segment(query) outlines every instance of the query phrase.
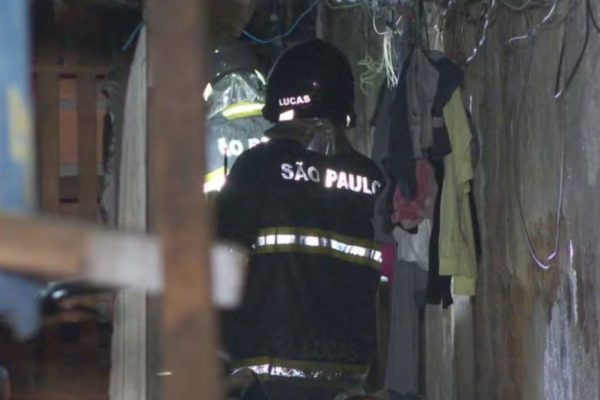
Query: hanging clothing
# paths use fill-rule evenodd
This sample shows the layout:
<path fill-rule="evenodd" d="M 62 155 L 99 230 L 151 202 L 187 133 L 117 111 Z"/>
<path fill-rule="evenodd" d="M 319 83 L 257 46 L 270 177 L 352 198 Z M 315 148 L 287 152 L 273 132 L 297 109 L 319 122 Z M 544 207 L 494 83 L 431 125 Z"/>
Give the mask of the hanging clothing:
<path fill-rule="evenodd" d="M 432 225 L 431 219 L 425 219 L 418 225 L 418 229 L 416 233 L 411 233 L 397 227 L 392 231 L 397 244 L 397 259 L 414 262 L 425 271 L 429 271 L 429 246 L 431 241 Z"/>
<path fill-rule="evenodd" d="M 435 98 L 440 74 L 435 67 L 430 61 L 422 49 L 416 48 L 411 56 L 406 78 L 407 82 L 407 104 L 408 110 L 407 115 L 413 150 L 413 156 L 417 159 L 423 158 L 423 150 L 429 148 L 433 145 L 432 117 L 432 110 Z"/>
<path fill-rule="evenodd" d="M 389 147 L 389 140 L 391 132 L 391 121 L 389 109 L 395 95 L 395 90 L 383 82 L 380 88 L 378 96 L 378 103 L 371 120 L 375 126 L 374 131 L 374 138 L 371 157 L 378 165 L 382 171 L 385 171 L 384 162 L 388 155 Z M 387 172 L 385 178 L 386 181 L 381 194 L 377 198 L 375 202 L 375 208 L 373 224 L 374 226 L 374 240 L 384 243 L 394 241 L 391 235 L 392 225 L 389 216 L 390 205 L 388 200 L 394 192 L 396 186 L 395 182 Z"/>
<path fill-rule="evenodd" d="M 442 276 L 454 276 L 454 293 L 464 295 L 474 295 L 477 272 L 476 267 L 476 254 L 469 194 L 471 190 L 471 182 L 474 175 L 471 154 L 471 148 L 472 136 L 462 99 L 460 89 L 457 89 L 443 111 L 445 123 L 448 131 L 453 152 L 444 158 L 444 167 L 445 173 L 441 199 L 439 255 L 440 259 L 439 272 Z"/>
<path fill-rule="evenodd" d="M 385 382 L 386 389 L 405 395 L 416 395 L 419 391 L 419 367 L 420 333 L 419 314 L 425 305 L 425 292 L 427 285 L 427 273 L 418 264 L 402 260 L 398 260 L 396 264 L 392 289 L 392 304 L 388 359 Z"/>
<path fill-rule="evenodd" d="M 397 245 L 394 241 L 390 243 L 383 243 L 381 247 L 382 249 L 382 260 L 381 275 L 382 279 L 385 278 L 392 284 L 394 276 L 394 269 L 397 258 Z"/>
<path fill-rule="evenodd" d="M 433 66 L 437 69 L 440 75 L 437 82 L 436 95 L 432 107 L 432 115 L 435 117 L 443 117 L 443 108 L 450 100 L 456 90 L 464 80 L 464 74 L 460 67 L 455 64 L 444 55 L 444 53 L 437 51 L 431 51 L 428 54 Z"/>
<path fill-rule="evenodd" d="M 389 113 L 390 123 L 390 128 L 387 152 L 382 161 L 385 171 L 393 180 L 396 186 L 407 199 L 415 199 L 417 188 L 416 171 L 416 164 L 411 133 L 409 126 L 408 89 L 408 67 L 411 57 L 405 63 L 397 86 L 395 92 L 394 98 L 390 105 L 389 109 L 381 111 Z"/>
<path fill-rule="evenodd" d="M 394 185 L 406 199 L 413 200 L 417 195 L 416 160 L 424 158 L 427 153 L 433 158 L 441 159 L 452 151 L 446 128 L 433 125 L 432 117 L 442 118 L 442 110 L 454 91 L 463 81 L 463 71 L 439 52 L 426 52 L 415 49 L 403 63 L 397 88 L 388 88 L 385 82 L 381 86 L 375 113 L 372 119 L 376 124 L 372 157 L 374 161 L 380 164 L 393 183 L 385 189 L 395 191 Z"/>
<path fill-rule="evenodd" d="M 446 308 L 453 304 L 453 300 L 451 288 L 452 278 L 449 276 L 444 276 L 440 275 L 440 261 L 439 254 L 440 232 L 441 206 L 445 172 L 444 164 L 443 160 L 437 160 L 430 158 L 431 163 L 434 169 L 436 182 L 438 186 L 439 193 L 436 199 L 429 249 L 429 263 L 427 293 L 427 303 L 434 305 L 441 305 Z"/>
<path fill-rule="evenodd" d="M 434 171 L 427 159 L 417 160 L 417 195 L 414 200 L 409 200 L 403 195 L 401 191 L 396 189 L 393 199 L 393 212 L 391 216 L 391 220 L 394 225 L 398 225 L 407 230 L 411 230 L 417 227 L 426 218 L 432 219 L 437 191 L 437 186 L 435 182 Z"/>

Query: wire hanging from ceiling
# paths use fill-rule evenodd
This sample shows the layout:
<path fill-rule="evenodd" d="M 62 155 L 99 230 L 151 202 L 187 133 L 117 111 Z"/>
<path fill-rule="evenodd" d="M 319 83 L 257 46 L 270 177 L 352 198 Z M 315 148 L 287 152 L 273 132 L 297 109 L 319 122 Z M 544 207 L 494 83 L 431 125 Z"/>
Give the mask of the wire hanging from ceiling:
<path fill-rule="evenodd" d="M 508 0 L 499 0 L 500 4 L 514 12 L 520 12 L 525 10 L 532 5 L 533 1 L 534 0 L 528 0 L 524 1 L 522 5 L 516 5 L 512 3 Z"/>
<path fill-rule="evenodd" d="M 543 258 L 539 254 L 534 245 L 531 234 L 527 226 L 524 209 L 518 184 L 514 193 L 518 207 L 520 223 L 525 236 L 528 250 L 533 260 L 538 267 L 544 270 L 550 269 L 553 262 L 558 255 L 559 251 L 562 214 L 562 207 L 564 196 L 564 183 L 566 155 L 565 146 L 565 133 L 566 129 L 561 129 L 561 142 L 559 176 L 556 211 L 553 247 L 549 255 Z M 517 101 L 515 101 L 516 110 L 514 111 L 516 116 L 518 122 L 523 114 L 523 104 L 525 100 L 525 94 L 530 81 L 529 76 L 530 76 L 533 62 L 533 46 L 530 55 L 525 80 L 522 91 L 520 104 L 516 107 Z M 518 172 L 518 163 L 513 162 L 515 178 Z"/>
<path fill-rule="evenodd" d="M 561 155 L 558 190 L 558 201 L 556 213 L 554 245 L 550 254 L 542 260 L 535 248 L 528 228 L 527 227 L 523 206 L 518 189 L 515 194 L 519 213 L 520 222 L 526 238 L 528 249 L 532 258 L 538 267 L 545 270 L 549 269 L 559 253 L 560 237 L 562 213 L 562 208 L 564 193 L 566 142 L 565 136 L 566 128 L 560 129 L 561 135 Z M 566 32 L 564 33 L 559 58 L 559 65 L 555 85 L 555 93 L 554 98 L 558 99 L 567 92 L 579 69 L 589 44 L 591 28 L 594 27 L 598 33 L 600 30 L 595 28 L 596 22 L 594 11 L 591 0 L 585 0 L 585 35 L 581 51 L 579 53 L 572 71 L 568 76 L 563 87 L 560 87 L 560 80 L 562 73 L 565 54 L 565 50 L 567 45 L 567 36 Z M 568 16 L 572 13 L 578 3 L 577 0 L 571 3 L 567 13 L 561 19 L 561 23 L 567 21 Z M 538 30 L 545 23 L 550 20 L 549 16 L 553 15 L 556 9 L 556 0 L 550 11 L 538 26 Z M 521 104 L 524 102 L 525 89 L 530 79 L 526 78 L 526 83 L 523 89 Z M 517 120 L 522 114 L 523 104 L 517 108 Z M 527 76 L 530 75 L 532 54 L 531 53 Z M 530 36 L 534 38 L 537 33 L 537 29 Z M 570 242 L 571 255 L 572 253 L 572 242 Z M 517 170 L 515 166 L 515 175 Z"/>
<path fill-rule="evenodd" d="M 291 35 L 298 26 L 307 15 L 318 5 L 321 0 L 315 0 L 305 11 L 301 13 L 297 19 L 287 31 L 281 34 L 275 36 L 268 39 L 262 39 L 257 37 L 244 29 L 243 33 L 244 35 L 255 42 L 261 44 L 269 44 L 281 39 L 285 38 Z"/>
<path fill-rule="evenodd" d="M 559 64 L 555 84 L 554 97 L 557 99 L 561 97 L 569 88 L 579 69 L 584 57 L 589 44 L 589 42 L 591 27 L 590 0 L 586 0 L 586 5 L 585 20 L 586 18 L 585 36 L 583 44 L 572 71 L 568 76 L 563 87 L 560 87 L 560 79 L 562 75 L 564 60 L 564 55 L 566 47 L 567 37 L 566 31 L 563 35 L 563 41 L 561 47 L 559 58 Z"/>
<path fill-rule="evenodd" d="M 527 33 L 517 36 L 510 38 L 506 43 L 507 47 L 519 41 L 526 40 L 530 39 L 536 35 L 541 27 L 548 23 L 555 14 L 558 7 L 558 0 L 553 0 L 552 5 L 545 17 L 532 27 L 528 29 Z"/>
<path fill-rule="evenodd" d="M 363 0 L 357 1 L 347 4 L 335 4 L 334 5 L 333 0 L 325 0 L 326 5 L 331 9 L 335 10 L 342 9 L 342 10 L 355 8 L 360 6 L 364 6 L 367 4 L 368 0 Z"/>
<path fill-rule="evenodd" d="M 474 48 L 470 56 L 465 60 L 466 64 L 470 64 L 474 60 L 478 54 L 480 50 L 485 44 L 487 40 L 487 34 L 492 22 L 492 12 L 496 11 L 497 4 L 497 0 L 491 0 L 491 4 L 485 14 L 485 18 L 481 37 L 477 44 Z"/>

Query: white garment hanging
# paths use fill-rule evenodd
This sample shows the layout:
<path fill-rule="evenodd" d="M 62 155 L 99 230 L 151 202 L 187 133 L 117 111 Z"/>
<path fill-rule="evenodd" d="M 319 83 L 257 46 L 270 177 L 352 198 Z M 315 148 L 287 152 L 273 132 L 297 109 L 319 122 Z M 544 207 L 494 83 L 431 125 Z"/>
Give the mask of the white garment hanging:
<path fill-rule="evenodd" d="M 397 226 L 393 231 L 393 235 L 397 243 L 397 256 L 399 260 L 417 263 L 422 270 L 429 271 L 429 251 L 432 228 L 432 223 L 430 219 L 424 219 L 418 226 L 418 231 L 415 235 L 408 232 Z"/>

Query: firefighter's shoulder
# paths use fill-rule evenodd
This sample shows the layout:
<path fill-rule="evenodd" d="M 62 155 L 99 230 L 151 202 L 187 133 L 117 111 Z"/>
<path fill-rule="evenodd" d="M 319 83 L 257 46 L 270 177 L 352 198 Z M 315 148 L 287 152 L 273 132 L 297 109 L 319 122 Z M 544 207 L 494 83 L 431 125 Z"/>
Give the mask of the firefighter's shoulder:
<path fill-rule="evenodd" d="M 382 171 L 376 163 L 370 158 L 362 154 L 355 150 L 353 150 L 349 155 L 352 163 L 359 166 L 365 173 L 381 182 L 385 181 L 384 180 L 384 175 Z"/>
<path fill-rule="evenodd" d="M 268 165 L 272 152 L 269 148 L 268 143 L 261 143 L 243 152 L 236 160 L 229 171 L 228 177 L 228 181 L 240 179 L 246 180 L 260 177 L 261 170 L 262 170 Z"/>

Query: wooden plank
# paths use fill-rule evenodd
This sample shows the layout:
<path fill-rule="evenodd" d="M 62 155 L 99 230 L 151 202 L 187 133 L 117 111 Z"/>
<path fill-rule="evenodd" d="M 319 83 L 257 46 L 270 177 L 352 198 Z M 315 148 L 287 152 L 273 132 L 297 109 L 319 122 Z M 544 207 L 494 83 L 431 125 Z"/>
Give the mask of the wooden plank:
<path fill-rule="evenodd" d="M 163 298 L 159 297 L 148 296 L 147 301 L 146 342 L 147 346 L 146 350 L 147 384 L 146 395 L 147 393 L 147 400 L 162 400 L 164 397 L 164 377 L 160 377 L 160 372 L 163 371 L 164 359 L 164 332 L 162 328 L 164 324 L 163 308 Z M 156 187 L 154 179 L 149 179 L 148 185 L 147 208 L 147 227 L 149 231 L 156 231 L 156 222 L 154 210 L 156 209 Z M 147 109 L 152 110 L 155 108 L 153 101 L 153 92 L 152 88 L 148 88 L 147 95 Z M 150 150 L 147 155 L 147 165 L 154 165 L 154 153 Z M 153 142 L 149 139 L 149 148 Z M 148 135 L 151 136 L 151 130 Z"/>
<path fill-rule="evenodd" d="M 249 22 L 253 14 L 257 4 L 257 0 L 222 0 L 218 1 L 206 1 L 208 16 L 207 20 L 210 21 L 209 28 L 209 44 L 211 48 L 215 48 L 222 44 L 232 40 L 236 40 L 240 35 Z"/>
<path fill-rule="evenodd" d="M 107 75 L 113 65 L 111 64 L 91 65 L 80 65 L 76 64 L 72 65 L 59 65 L 36 63 L 33 67 L 34 73 L 52 73 L 58 75 L 75 75 L 73 76 L 86 75 L 102 76 Z"/>
<path fill-rule="evenodd" d="M 78 148 L 79 182 L 79 214 L 81 218 L 92 220 L 96 220 L 97 214 L 97 198 L 98 194 L 97 171 L 97 111 L 96 107 L 97 101 L 97 83 L 94 75 L 80 75 L 77 80 L 77 100 L 78 122 Z"/>
<path fill-rule="evenodd" d="M 61 202 L 66 202 L 73 203 L 78 200 L 79 193 L 79 180 L 78 176 L 61 176 L 59 182 L 60 180 L 60 196 Z M 97 178 L 97 187 L 100 188 L 103 182 L 103 177 L 99 175 Z"/>
<path fill-rule="evenodd" d="M 36 125 L 37 141 L 40 207 L 45 213 L 58 214 L 59 210 L 59 109 L 58 76 L 53 73 L 39 73 L 36 78 Z"/>
<path fill-rule="evenodd" d="M 204 52 L 205 1 L 173 0 L 148 0 L 149 32 L 149 79 L 153 92 L 149 116 L 152 181 L 155 204 L 155 224 L 163 240 L 165 275 L 164 313 L 165 359 L 164 369 L 172 374 L 164 378 L 165 398 L 170 400 L 189 399 L 192 392 L 195 399 L 220 399 L 219 370 L 217 363 L 215 316 L 212 308 L 210 291 L 208 218 L 201 184 L 204 171 L 204 102 L 202 97 L 203 77 L 205 69 L 202 60 Z"/>
<path fill-rule="evenodd" d="M 62 220 L 4 215 L 0 215 L 0 266 L 5 270 L 52 279 L 82 278 L 102 285 L 134 287 L 158 293 L 162 287 L 162 275 L 160 246 L 156 238 L 146 235 L 122 233 L 76 223 L 66 223 Z"/>

